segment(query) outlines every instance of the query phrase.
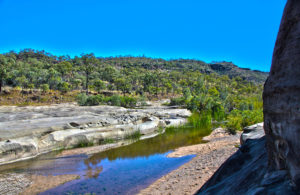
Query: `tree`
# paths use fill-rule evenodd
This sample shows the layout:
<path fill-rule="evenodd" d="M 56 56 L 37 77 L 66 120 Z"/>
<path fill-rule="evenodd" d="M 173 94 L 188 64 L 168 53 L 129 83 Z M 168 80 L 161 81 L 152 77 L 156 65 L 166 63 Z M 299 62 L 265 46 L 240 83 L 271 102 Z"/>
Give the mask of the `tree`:
<path fill-rule="evenodd" d="M 50 91 L 49 90 L 49 85 L 47 84 L 43 84 L 39 87 L 41 88 L 43 93 Z"/>
<path fill-rule="evenodd" d="M 7 76 L 7 67 L 8 63 L 4 55 L 0 54 L 0 94 L 2 91 L 2 87 Z"/>
<path fill-rule="evenodd" d="M 19 86 L 23 88 L 27 88 L 26 87 L 28 83 L 28 82 L 27 78 L 23 75 L 21 77 L 17 77 L 16 80 Z"/>
<path fill-rule="evenodd" d="M 61 61 L 63 62 L 58 63 L 56 66 L 57 71 L 61 73 L 63 79 L 64 78 L 66 74 L 67 76 L 72 70 L 72 64 L 70 62 L 66 61 Z"/>
<path fill-rule="evenodd" d="M 94 85 L 95 89 L 98 93 L 102 90 L 105 89 L 105 84 L 102 80 L 98 79 L 95 81 L 94 80 Z"/>
<path fill-rule="evenodd" d="M 128 79 L 122 78 L 120 78 L 115 81 L 115 82 L 117 89 L 122 91 L 122 92 L 125 97 L 125 94 L 130 92 L 131 88 L 130 81 L 129 83 Z"/>
<path fill-rule="evenodd" d="M 89 84 L 90 76 L 93 71 L 95 68 L 95 66 L 97 63 L 98 62 L 95 56 L 91 53 L 92 54 L 82 54 L 81 61 L 82 59 L 83 66 L 81 66 L 81 67 L 85 74 L 86 78 L 86 94 L 88 94 L 89 93 L 88 88 L 89 88 Z"/>
<path fill-rule="evenodd" d="M 67 82 L 63 82 L 59 84 L 59 89 L 62 93 L 66 93 L 66 92 L 70 91 L 70 84 Z"/>

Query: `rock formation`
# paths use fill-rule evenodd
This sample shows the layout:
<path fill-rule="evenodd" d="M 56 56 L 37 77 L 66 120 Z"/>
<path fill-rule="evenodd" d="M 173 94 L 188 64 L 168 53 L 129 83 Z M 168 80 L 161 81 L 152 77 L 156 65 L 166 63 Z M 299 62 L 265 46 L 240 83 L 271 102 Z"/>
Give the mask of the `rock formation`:
<path fill-rule="evenodd" d="M 296 0 L 288 0 L 283 16 L 274 51 L 270 75 L 265 84 L 263 97 L 264 103 L 264 127 L 266 135 L 269 167 L 278 170 L 288 170 L 294 184 L 300 186 L 300 1 Z"/>
<path fill-rule="evenodd" d="M 169 107 L 157 105 L 149 106 L 142 109 L 128 109 L 120 107 L 108 106 L 81 107 L 74 104 L 58 104 L 60 105 L 19 107 L 11 106 L 4 106 L 0 107 L 0 165 L 16 161 L 35 157 L 40 154 L 55 150 L 93 144 L 97 145 L 103 143 L 107 140 L 122 140 L 138 131 L 140 134 L 148 136 L 157 134 L 156 130 L 161 127 L 184 124 L 191 112 L 185 109 L 173 109 Z"/>
<path fill-rule="evenodd" d="M 270 75 L 265 84 L 263 96 L 264 104 L 264 128 L 266 136 L 258 138 L 263 135 L 259 129 L 247 129 L 241 138 L 242 145 L 238 152 L 236 153 L 225 162 L 205 185 L 201 188 L 197 194 L 300 194 L 300 0 L 288 0 L 284 12 L 274 50 L 271 70 Z"/>

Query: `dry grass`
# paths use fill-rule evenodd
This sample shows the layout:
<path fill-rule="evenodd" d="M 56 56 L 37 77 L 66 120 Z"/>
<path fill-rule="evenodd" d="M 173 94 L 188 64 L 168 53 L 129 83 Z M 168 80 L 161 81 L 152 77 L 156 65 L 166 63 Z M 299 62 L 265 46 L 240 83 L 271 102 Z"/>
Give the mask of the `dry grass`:
<path fill-rule="evenodd" d="M 75 101 L 75 98 L 79 91 L 73 91 L 66 93 L 62 93 L 58 91 L 51 90 L 47 92 L 43 92 L 39 90 L 24 90 L 14 89 L 10 89 L 8 90 L 4 90 L 0 95 L 0 106 L 5 105 L 26 106 L 36 106 L 54 104 L 73 102 Z"/>

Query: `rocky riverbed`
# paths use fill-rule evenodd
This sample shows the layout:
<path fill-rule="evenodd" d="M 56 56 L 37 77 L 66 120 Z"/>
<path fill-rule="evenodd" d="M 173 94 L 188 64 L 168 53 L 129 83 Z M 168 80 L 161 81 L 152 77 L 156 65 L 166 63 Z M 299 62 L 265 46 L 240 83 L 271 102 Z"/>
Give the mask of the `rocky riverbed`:
<path fill-rule="evenodd" d="M 74 104 L 62 104 L 46 106 L 30 106 L 26 107 L 6 106 L 0 107 L 0 164 L 4 164 L 35 157 L 43 153 L 46 153 L 54 150 L 65 149 L 81 146 L 92 145 L 97 145 L 108 142 L 106 140 L 122 140 L 138 131 L 143 135 L 149 135 L 154 133 L 161 127 L 183 124 L 191 113 L 185 109 L 180 109 L 163 106 L 156 102 L 149 106 L 144 108 L 134 109 L 128 109 L 120 107 L 106 106 L 81 107 Z"/>

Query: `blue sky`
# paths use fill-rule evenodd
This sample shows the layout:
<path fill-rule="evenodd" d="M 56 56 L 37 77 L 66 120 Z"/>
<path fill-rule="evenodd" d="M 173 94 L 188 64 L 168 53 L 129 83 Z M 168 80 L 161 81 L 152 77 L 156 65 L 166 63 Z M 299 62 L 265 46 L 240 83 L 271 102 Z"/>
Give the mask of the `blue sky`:
<path fill-rule="evenodd" d="M 72 56 L 92 52 L 97 56 L 131 55 L 136 56 L 145 55 L 151 57 L 160 57 L 165 59 L 184 58 L 200 59 L 207 62 L 224 60 L 231 61 L 240 66 L 266 71 L 270 69 L 272 54 L 282 14 L 286 0 L 158 0 L 33 0 L 0 0 L 0 16 L 1 20 L 0 35 L 0 54 L 11 50 L 18 51 L 24 48 L 30 48 L 47 51 L 56 55 L 68 54 Z"/>

